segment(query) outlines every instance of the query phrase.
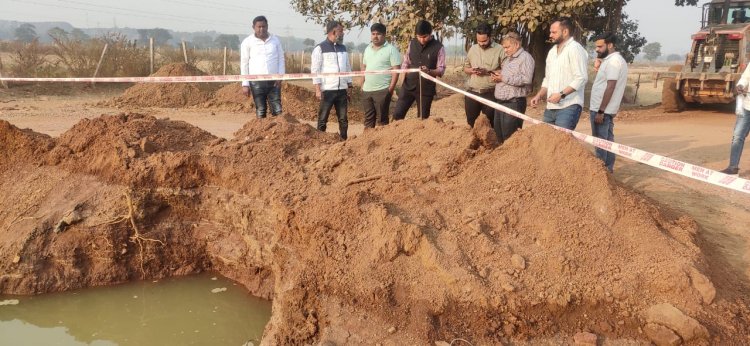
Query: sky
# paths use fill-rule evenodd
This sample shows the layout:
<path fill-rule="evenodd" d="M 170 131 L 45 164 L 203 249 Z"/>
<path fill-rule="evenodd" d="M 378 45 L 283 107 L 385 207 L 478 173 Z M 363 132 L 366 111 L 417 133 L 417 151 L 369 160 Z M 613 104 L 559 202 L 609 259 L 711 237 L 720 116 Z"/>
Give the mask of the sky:
<path fill-rule="evenodd" d="M 65 21 L 76 27 L 86 28 L 99 27 L 164 28 L 177 31 L 214 31 L 231 34 L 250 34 L 252 17 L 262 14 L 269 18 L 269 31 L 278 35 L 317 39 L 323 37 L 323 29 L 295 12 L 286 0 L 131 0 L 127 1 L 103 0 L 0 0 L 0 19 L 26 22 L 47 21 Z M 624 10 L 631 18 L 638 21 L 641 34 L 650 42 L 662 43 L 662 53 L 666 55 L 672 53 L 686 53 L 690 45 L 690 35 L 698 30 L 701 12 L 700 7 L 674 7 L 674 0 L 631 0 Z M 347 40 L 358 42 L 369 40 L 369 36 L 358 27 L 347 33 Z"/>

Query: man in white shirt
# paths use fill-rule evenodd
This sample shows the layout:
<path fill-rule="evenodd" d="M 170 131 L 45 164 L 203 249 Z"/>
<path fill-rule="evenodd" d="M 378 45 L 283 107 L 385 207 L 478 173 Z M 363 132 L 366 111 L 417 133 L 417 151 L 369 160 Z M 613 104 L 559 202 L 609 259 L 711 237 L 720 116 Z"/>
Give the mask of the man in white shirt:
<path fill-rule="evenodd" d="M 268 33 L 268 23 L 266 17 L 258 16 L 253 19 L 253 27 L 254 33 L 243 40 L 240 47 L 241 75 L 270 74 L 285 74 L 284 50 L 277 36 Z M 265 118 L 267 111 L 267 102 L 270 106 L 272 116 L 280 115 L 282 111 L 280 92 L 281 88 L 281 80 L 276 81 L 242 81 L 243 94 L 248 97 L 252 92 L 257 118 Z"/>
<path fill-rule="evenodd" d="M 568 129 L 574 130 L 578 123 L 584 102 L 584 89 L 588 77 L 587 72 L 588 52 L 572 37 L 575 27 L 572 21 L 568 16 L 555 20 L 550 27 L 550 38 L 555 44 L 549 52 L 546 61 L 545 76 L 540 90 L 530 101 L 532 107 L 536 107 L 544 97 L 547 102 L 543 121 Z"/>
<path fill-rule="evenodd" d="M 744 97 L 741 113 L 736 114 L 737 118 L 734 127 L 730 150 L 730 158 L 728 167 L 720 171 L 722 173 L 736 176 L 739 172 L 739 165 L 744 146 L 745 140 L 750 132 L 750 95 L 747 94 L 748 85 L 750 84 L 750 64 L 744 71 L 736 85 L 736 90 L 737 97 Z"/>
<path fill-rule="evenodd" d="M 339 134 L 342 139 L 347 139 L 348 119 L 348 102 L 351 97 L 352 83 L 352 77 L 326 77 L 324 78 L 314 78 L 313 83 L 316 90 L 316 96 L 320 101 L 317 125 L 318 130 L 326 131 L 328 118 L 331 108 L 335 107 L 339 125 Z M 351 72 L 351 67 L 348 57 L 346 46 L 342 44 L 344 34 L 342 25 L 336 21 L 331 21 L 326 24 L 327 38 L 313 49 L 311 57 L 311 73 L 322 73 Z"/>
<path fill-rule="evenodd" d="M 598 58 L 601 62 L 591 89 L 590 112 L 591 127 L 593 136 L 610 141 L 614 141 L 614 118 L 618 111 L 626 88 L 628 68 L 627 63 L 615 47 L 618 39 L 613 33 L 604 33 L 595 39 L 595 50 Z M 603 149 L 595 148 L 596 155 L 604 162 L 604 166 L 612 173 L 616 155 Z"/>

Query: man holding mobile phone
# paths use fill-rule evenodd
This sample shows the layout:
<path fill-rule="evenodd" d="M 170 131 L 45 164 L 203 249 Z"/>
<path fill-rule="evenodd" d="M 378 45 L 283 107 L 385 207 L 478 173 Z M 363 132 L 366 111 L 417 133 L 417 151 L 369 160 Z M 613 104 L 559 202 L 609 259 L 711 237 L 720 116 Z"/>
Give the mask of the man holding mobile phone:
<path fill-rule="evenodd" d="M 472 45 L 467 53 L 467 57 L 464 63 L 464 71 L 469 77 L 466 84 L 466 88 L 469 93 L 494 102 L 495 100 L 494 95 L 495 83 L 491 78 L 494 72 L 500 69 L 500 64 L 504 56 L 503 48 L 492 40 L 492 30 L 489 24 L 485 23 L 480 23 L 476 30 L 476 44 Z M 465 109 L 467 122 L 472 128 L 481 111 L 486 115 L 492 125 L 494 121 L 494 109 L 479 102 L 469 97 L 465 97 Z"/>
<path fill-rule="evenodd" d="M 505 107 L 520 113 L 525 113 L 527 106 L 527 96 L 531 91 L 535 65 L 533 57 L 522 48 L 521 37 L 517 32 L 510 32 L 503 36 L 501 43 L 506 57 L 502 63 L 500 72 L 492 75 L 492 80 L 497 83 L 494 92 L 496 102 Z M 523 126 L 523 120 L 511 114 L 495 109 L 494 127 L 499 143 L 502 143 Z"/>
<path fill-rule="evenodd" d="M 416 38 L 411 40 L 400 68 L 405 69 L 417 68 L 433 77 L 442 77 L 445 71 L 445 50 L 442 44 L 432 34 L 432 26 L 428 21 L 420 20 L 415 27 Z M 436 94 L 436 83 L 428 80 L 421 80 L 418 72 L 405 74 L 393 115 L 393 120 L 400 120 L 404 119 L 408 110 L 415 101 L 417 101 L 418 117 L 426 120 L 430 115 L 431 102 Z"/>

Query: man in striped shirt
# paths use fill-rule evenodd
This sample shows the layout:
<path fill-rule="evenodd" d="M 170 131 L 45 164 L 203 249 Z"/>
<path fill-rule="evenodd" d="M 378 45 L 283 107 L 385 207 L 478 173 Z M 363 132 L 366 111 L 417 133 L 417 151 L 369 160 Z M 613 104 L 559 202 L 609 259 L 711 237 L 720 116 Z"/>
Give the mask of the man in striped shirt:
<path fill-rule="evenodd" d="M 521 47 L 521 36 L 515 32 L 510 32 L 504 36 L 501 42 L 506 57 L 502 62 L 500 70 L 492 75 L 492 80 L 496 83 L 494 96 L 498 103 L 506 107 L 521 113 L 525 113 L 527 105 L 526 96 L 531 92 L 535 63 L 533 57 Z M 507 113 L 495 109 L 493 127 L 501 144 L 523 125 L 523 120 Z"/>
<path fill-rule="evenodd" d="M 543 121 L 564 128 L 571 130 L 575 129 L 579 120 L 584 102 L 584 90 L 588 77 L 587 71 L 588 53 L 573 37 L 575 27 L 570 17 L 563 17 L 555 21 L 550 27 L 550 38 L 555 44 L 549 52 L 546 61 L 546 69 L 541 89 L 531 100 L 531 106 L 536 107 L 542 99 L 546 99 L 547 105 L 544 114 Z"/>

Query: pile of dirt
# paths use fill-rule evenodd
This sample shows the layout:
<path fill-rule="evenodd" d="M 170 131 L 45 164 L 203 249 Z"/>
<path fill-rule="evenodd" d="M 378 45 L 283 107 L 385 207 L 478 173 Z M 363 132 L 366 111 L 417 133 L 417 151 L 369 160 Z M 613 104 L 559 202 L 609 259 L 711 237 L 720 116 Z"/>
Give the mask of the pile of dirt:
<path fill-rule="evenodd" d="M 244 95 L 242 87 L 240 83 L 232 83 L 224 86 L 217 90 L 207 102 L 203 106 L 207 108 L 213 108 L 239 112 L 247 112 L 254 111 L 254 104 L 251 97 Z"/>
<path fill-rule="evenodd" d="M 54 141 L 50 136 L 35 132 L 29 129 L 19 129 L 15 126 L 4 120 L 0 120 L 0 160 L 0 171 L 11 168 L 18 162 L 26 163 L 35 162 L 54 146 Z"/>
<path fill-rule="evenodd" d="M 199 185 L 204 181 L 203 170 L 198 169 L 198 157 L 205 146 L 221 140 L 207 132 L 182 121 L 174 121 L 132 113 L 91 119 L 84 119 L 58 138 L 54 147 L 46 158 L 48 164 L 62 167 L 73 172 L 96 175 L 105 181 L 141 187 L 157 186 L 184 187 L 191 187 Z"/>
<path fill-rule="evenodd" d="M 198 106 L 203 104 L 211 98 L 211 94 L 218 88 L 212 83 L 139 83 L 127 89 L 126 89 L 122 95 L 106 103 L 106 105 L 123 108 L 140 107 L 183 107 Z M 191 65 L 183 63 L 174 63 L 162 67 L 150 76 L 157 77 L 190 76 L 197 76 L 206 75 L 204 72 Z"/>
<path fill-rule="evenodd" d="M 497 149 L 462 126 L 436 119 L 402 121 L 367 131 L 353 140 L 341 141 L 287 116 L 248 122 L 230 141 L 217 139 L 185 124 L 135 115 L 122 115 L 83 122 L 55 140 L 55 147 L 46 155 L 42 142 L 31 142 L 29 150 L 39 150 L 47 164 L 38 168 L 38 161 L 22 160 L 1 174 L 0 194 L 7 196 L 0 205 L 0 267 L 0 292 L 29 294 L 213 270 L 239 281 L 255 294 L 273 299 L 273 315 L 264 335 L 264 344 L 424 344 L 461 338 L 479 344 L 538 342 L 572 343 L 572 336 L 608 342 L 637 342 L 705 344 L 747 343 L 750 332 L 750 312 L 745 285 L 701 249 L 700 230 L 690 218 L 675 214 L 616 182 L 586 148 L 572 137 L 544 126 L 525 127 Z M 147 154 L 124 155 L 144 136 L 154 143 Z M 475 134 L 490 131 L 481 120 Z M 167 165 L 174 155 L 187 155 Z"/>
<path fill-rule="evenodd" d="M 304 87 L 293 84 L 285 81 L 282 85 L 281 99 L 282 97 L 282 107 L 285 114 L 289 114 L 300 119 L 312 121 L 317 120 L 317 114 L 319 105 L 319 101 L 316 99 L 314 91 Z M 234 83 L 225 86 L 215 92 L 211 97 L 203 106 L 207 108 L 215 108 L 232 111 L 253 112 L 255 108 L 252 97 L 243 96 L 241 83 Z M 349 121 L 363 121 L 364 115 L 359 102 L 357 100 L 350 102 L 348 109 L 348 117 Z M 337 122 L 335 110 L 332 110 L 329 119 Z"/>

